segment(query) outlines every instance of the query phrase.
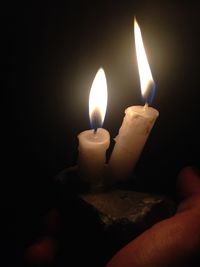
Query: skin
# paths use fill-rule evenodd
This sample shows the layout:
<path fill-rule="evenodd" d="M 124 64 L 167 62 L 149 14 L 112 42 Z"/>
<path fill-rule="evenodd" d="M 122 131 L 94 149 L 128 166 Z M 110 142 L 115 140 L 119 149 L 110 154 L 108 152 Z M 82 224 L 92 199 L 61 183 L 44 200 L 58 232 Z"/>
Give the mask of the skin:
<path fill-rule="evenodd" d="M 146 231 L 123 248 L 110 260 L 106 267 L 170 267 L 200 266 L 198 263 L 192 263 L 192 261 L 200 260 L 200 233 L 200 177 L 194 169 L 190 167 L 185 167 L 180 173 L 177 179 L 177 193 L 181 200 L 176 213 L 173 217 L 162 221 L 156 224 Z M 28 263 L 40 264 L 50 264 L 56 255 L 57 247 L 56 240 L 48 237 L 43 239 L 29 247 L 27 249 L 25 253 L 25 258 Z M 62 228 L 61 225 L 61 221 L 56 211 L 51 212 L 47 218 L 47 226 L 49 234 L 55 234 L 55 231 Z"/>
<path fill-rule="evenodd" d="M 200 178 L 194 170 L 190 167 L 185 167 L 180 173 L 177 180 L 177 184 L 178 194 L 182 200 L 179 205 L 177 212 L 173 217 L 162 221 L 156 224 L 122 249 L 110 260 L 106 267 L 163 267 L 176 266 L 174 267 L 192 266 L 189 264 L 194 258 L 198 258 L 198 254 L 200 251 Z"/>

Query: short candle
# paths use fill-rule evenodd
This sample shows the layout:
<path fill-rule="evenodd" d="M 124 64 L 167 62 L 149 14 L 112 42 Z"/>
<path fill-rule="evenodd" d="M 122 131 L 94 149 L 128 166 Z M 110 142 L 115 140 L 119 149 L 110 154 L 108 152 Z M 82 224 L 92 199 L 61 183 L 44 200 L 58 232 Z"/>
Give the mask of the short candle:
<path fill-rule="evenodd" d="M 102 128 L 100 128 L 103 123 L 105 116 L 107 104 L 107 88 L 106 77 L 103 69 L 101 67 L 96 75 L 94 80 L 90 91 L 89 102 L 89 112 L 91 124 L 93 129 L 82 132 L 78 135 L 79 143 L 79 153 L 78 166 L 79 172 L 81 179 L 88 183 L 93 187 L 97 188 L 102 186 L 104 177 L 104 171 L 106 159 L 106 150 L 108 149 L 110 142 L 110 136 L 108 131 Z"/>

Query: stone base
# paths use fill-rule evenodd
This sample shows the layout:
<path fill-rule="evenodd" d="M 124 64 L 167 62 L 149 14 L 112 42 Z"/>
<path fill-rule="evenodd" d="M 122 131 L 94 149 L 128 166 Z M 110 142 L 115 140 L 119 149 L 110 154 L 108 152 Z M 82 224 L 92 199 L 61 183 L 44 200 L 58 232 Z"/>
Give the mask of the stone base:
<path fill-rule="evenodd" d="M 87 185 L 83 184 L 78 177 L 76 168 L 65 170 L 57 176 L 57 181 L 60 198 L 60 207 L 62 205 L 63 217 L 65 217 L 66 235 L 63 240 L 71 238 L 71 242 L 75 242 L 77 257 L 82 257 L 82 265 L 99 267 L 104 266 L 109 259 L 120 249 L 125 245 L 154 224 L 162 220 L 171 216 L 175 213 L 176 207 L 175 203 L 170 199 L 165 196 L 151 194 L 122 189 L 118 187 L 102 192 L 89 192 Z"/>

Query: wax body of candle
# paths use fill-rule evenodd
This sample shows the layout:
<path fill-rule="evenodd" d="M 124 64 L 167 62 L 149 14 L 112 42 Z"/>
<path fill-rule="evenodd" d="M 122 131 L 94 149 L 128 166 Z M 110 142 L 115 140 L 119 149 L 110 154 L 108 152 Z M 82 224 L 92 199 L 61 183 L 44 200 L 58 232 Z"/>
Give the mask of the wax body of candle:
<path fill-rule="evenodd" d="M 142 39 L 141 30 L 135 18 L 134 23 L 134 29 L 135 39 L 136 53 L 138 65 L 139 74 L 140 78 L 141 90 L 143 97 L 146 103 L 145 106 L 133 106 L 126 109 L 124 119 L 118 135 L 116 139 L 116 142 L 109 164 L 110 177 L 114 180 L 118 180 L 125 179 L 129 177 L 137 162 L 145 144 L 151 130 L 153 126 L 155 121 L 159 114 L 157 110 L 148 106 L 148 104 L 152 102 L 153 96 L 155 92 L 155 85 L 146 55 Z"/>
<path fill-rule="evenodd" d="M 116 143 L 113 150 L 109 163 L 108 167 L 110 175 L 114 180 L 118 180 L 127 179 L 130 175 L 136 164 L 139 158 L 147 139 L 156 119 L 159 114 L 157 110 L 151 107 L 145 106 L 133 106 L 125 109 L 125 116 L 121 127 L 118 135 L 115 139 Z"/>
<path fill-rule="evenodd" d="M 107 101 L 107 85 L 106 78 L 104 70 L 100 68 L 97 73 L 92 84 L 90 92 L 89 101 L 89 112 L 92 130 L 88 130 L 83 132 L 78 135 L 79 143 L 79 158 L 78 162 L 79 174 L 81 179 L 88 183 L 91 188 L 97 188 L 102 186 L 104 181 L 104 170 L 106 159 L 106 150 L 108 149 L 110 142 L 110 137 L 109 132 L 101 127 L 103 123 L 106 111 Z"/>
<path fill-rule="evenodd" d="M 98 187 L 102 185 L 103 181 L 104 170 L 106 159 L 106 151 L 108 148 L 110 144 L 110 136 L 108 131 L 102 128 L 98 128 L 98 129 L 95 133 L 94 130 L 89 130 L 82 132 L 78 135 L 79 143 L 79 160 L 78 164 L 79 168 L 79 172 L 82 180 L 86 181 L 87 182 L 92 186 L 90 187 Z"/>

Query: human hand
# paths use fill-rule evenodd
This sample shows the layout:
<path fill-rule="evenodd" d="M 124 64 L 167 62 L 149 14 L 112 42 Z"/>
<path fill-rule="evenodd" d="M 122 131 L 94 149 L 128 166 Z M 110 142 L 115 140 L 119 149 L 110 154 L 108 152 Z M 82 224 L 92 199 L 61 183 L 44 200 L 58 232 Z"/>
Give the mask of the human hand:
<path fill-rule="evenodd" d="M 200 178 L 196 172 L 190 167 L 185 167 L 180 173 L 177 180 L 177 187 L 178 195 L 182 200 L 179 205 L 176 214 L 172 217 L 164 220 L 156 224 L 147 230 L 119 251 L 109 262 L 106 267 L 174 267 L 193 266 L 192 263 L 199 267 L 199 263 L 195 263 L 196 260 L 200 261 Z"/>
<path fill-rule="evenodd" d="M 109 262 L 106 267 L 174 267 L 193 266 L 191 262 L 196 258 L 196 255 L 200 254 L 200 178 L 190 166 L 182 170 L 179 175 L 177 181 L 177 187 L 178 195 L 181 200 L 176 213 L 173 217 L 164 220 L 156 224 L 147 230 L 119 251 Z M 25 253 L 26 261 L 32 265 L 42 266 L 51 264 L 56 256 L 58 247 L 57 238 L 52 238 L 52 235 L 56 236 L 56 231 L 62 231 L 63 227 L 59 212 L 56 210 L 51 210 L 46 219 L 46 231 L 50 233 L 49 237 L 44 238 L 27 248 Z"/>

